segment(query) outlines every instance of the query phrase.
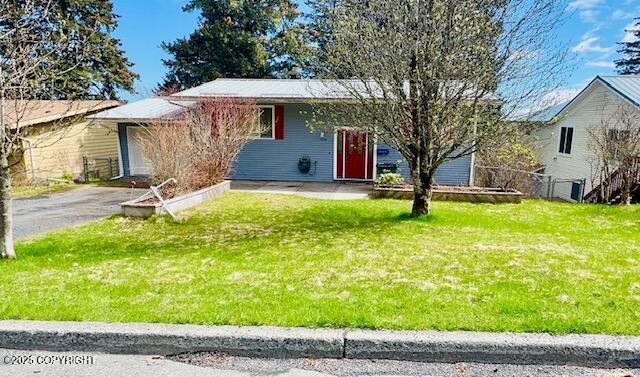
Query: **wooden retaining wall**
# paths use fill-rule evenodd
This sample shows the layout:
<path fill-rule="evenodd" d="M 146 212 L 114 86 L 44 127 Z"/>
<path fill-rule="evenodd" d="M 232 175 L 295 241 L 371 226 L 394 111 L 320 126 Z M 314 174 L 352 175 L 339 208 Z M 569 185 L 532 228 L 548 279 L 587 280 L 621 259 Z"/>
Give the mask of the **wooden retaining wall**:
<path fill-rule="evenodd" d="M 435 189 L 433 193 L 433 200 L 442 201 L 470 202 L 477 203 L 521 203 L 524 194 L 518 192 L 480 191 L 476 190 L 465 191 L 461 190 L 451 190 Z M 413 190 L 401 189 L 375 188 L 372 197 L 377 198 L 404 199 L 412 200 L 414 196 Z"/>

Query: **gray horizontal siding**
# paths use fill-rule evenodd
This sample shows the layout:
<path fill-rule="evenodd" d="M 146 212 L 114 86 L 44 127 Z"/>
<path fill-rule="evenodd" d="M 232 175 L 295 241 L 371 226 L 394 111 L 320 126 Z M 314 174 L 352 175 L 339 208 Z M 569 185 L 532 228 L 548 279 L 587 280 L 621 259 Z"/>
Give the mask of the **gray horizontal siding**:
<path fill-rule="evenodd" d="M 455 160 L 444 163 L 436 172 L 435 180 L 436 184 L 444 185 L 467 186 L 469 185 L 471 169 L 472 157 L 470 156 L 466 156 Z"/>
<path fill-rule="evenodd" d="M 311 111 L 311 107 L 306 105 L 291 105 L 285 105 L 284 126 L 284 140 L 252 140 L 241 152 L 234 166 L 231 178 L 237 179 L 296 181 L 333 181 L 333 135 L 327 132 L 323 138 L 319 132 L 311 132 L 305 122 L 305 116 L 300 111 Z M 311 173 L 303 174 L 298 171 L 298 161 L 303 156 L 309 156 L 312 162 Z"/>
<path fill-rule="evenodd" d="M 469 185 L 469 177 L 471 170 L 471 166 L 472 160 L 471 156 L 466 156 L 455 160 L 446 162 L 437 169 L 435 179 L 435 183 L 439 185 L 446 185 L 465 186 Z M 392 148 L 390 148 L 390 153 L 387 155 L 378 155 L 378 163 L 399 163 L 399 168 L 398 172 L 407 180 L 410 180 L 410 174 L 407 162 L 399 152 Z"/>
<path fill-rule="evenodd" d="M 323 137 L 319 131 L 312 132 L 306 125 L 304 112 L 311 113 L 312 109 L 310 105 L 294 104 L 286 104 L 285 108 L 284 125 L 284 140 L 264 140 L 258 139 L 250 141 L 243 149 L 234 164 L 231 175 L 231 179 L 290 181 L 315 181 L 328 182 L 333 181 L 334 137 L 332 133 L 325 133 Z M 436 183 L 443 185 L 468 185 L 470 172 L 471 156 L 448 162 L 441 166 L 436 173 Z M 129 124 L 118 124 L 124 174 L 130 175 L 127 134 L 126 127 L 137 125 Z M 399 152 L 390 147 L 390 154 L 377 156 L 378 163 L 391 162 L 395 163 L 400 161 L 400 167 L 399 171 L 405 178 L 409 180 L 409 170 L 406 162 Z M 311 172 L 307 174 L 300 173 L 298 169 L 298 160 L 304 156 L 309 156 L 312 162 Z"/>

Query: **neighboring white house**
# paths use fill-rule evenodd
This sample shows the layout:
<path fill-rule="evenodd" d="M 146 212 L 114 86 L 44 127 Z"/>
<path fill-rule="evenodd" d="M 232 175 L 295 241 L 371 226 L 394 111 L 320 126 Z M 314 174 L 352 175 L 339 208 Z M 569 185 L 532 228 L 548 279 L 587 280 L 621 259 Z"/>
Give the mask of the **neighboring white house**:
<path fill-rule="evenodd" d="M 640 107 L 640 76 L 598 76 L 583 90 L 569 102 L 552 107 L 533 116 L 530 120 L 547 124 L 535 132 L 539 142 L 538 152 L 544 166 L 543 172 L 559 180 L 554 189 L 554 196 L 562 199 L 578 201 L 598 185 L 599 179 L 595 153 L 592 149 L 592 138 L 589 131 L 608 123 L 622 105 L 627 104 Z M 584 181 L 584 187 L 580 187 L 579 181 Z"/>

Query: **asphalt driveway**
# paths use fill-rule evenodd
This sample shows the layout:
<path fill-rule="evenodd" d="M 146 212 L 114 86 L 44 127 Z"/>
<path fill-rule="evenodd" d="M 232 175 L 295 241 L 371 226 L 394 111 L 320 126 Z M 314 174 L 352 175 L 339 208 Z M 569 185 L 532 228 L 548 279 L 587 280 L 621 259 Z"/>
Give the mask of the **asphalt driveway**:
<path fill-rule="evenodd" d="M 143 189 L 131 190 L 127 188 L 95 187 L 88 186 L 67 191 L 35 197 L 14 200 L 14 237 L 18 239 L 37 234 L 44 233 L 56 229 L 77 225 L 119 213 L 119 203 L 130 200 L 147 191 Z"/>

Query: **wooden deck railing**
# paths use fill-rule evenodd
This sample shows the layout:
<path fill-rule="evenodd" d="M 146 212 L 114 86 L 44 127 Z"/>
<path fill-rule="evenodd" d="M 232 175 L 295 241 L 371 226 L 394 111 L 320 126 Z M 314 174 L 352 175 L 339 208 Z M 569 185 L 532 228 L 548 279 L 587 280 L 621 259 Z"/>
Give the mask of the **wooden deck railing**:
<path fill-rule="evenodd" d="M 606 180 L 594 188 L 584 196 L 584 202 L 595 203 L 603 201 L 602 194 L 603 191 L 607 190 L 609 194 L 609 200 L 615 199 L 622 191 L 624 183 L 624 174 L 619 168 Z M 635 158 L 631 166 L 632 178 L 632 185 L 640 185 L 640 158 Z"/>

